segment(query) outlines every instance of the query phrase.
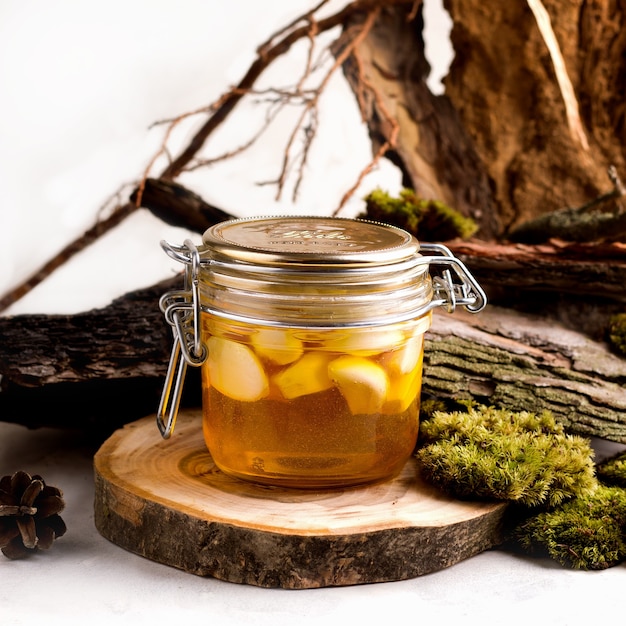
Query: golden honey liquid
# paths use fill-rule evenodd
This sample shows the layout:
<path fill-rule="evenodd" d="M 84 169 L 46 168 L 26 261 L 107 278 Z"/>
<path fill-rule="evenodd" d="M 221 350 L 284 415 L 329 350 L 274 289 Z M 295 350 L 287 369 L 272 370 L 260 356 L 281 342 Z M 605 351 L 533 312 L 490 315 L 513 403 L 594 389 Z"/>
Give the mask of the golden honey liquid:
<path fill-rule="evenodd" d="M 314 330 L 292 329 L 272 329 L 215 319 L 203 313 L 203 338 L 209 350 L 209 358 L 202 368 L 203 390 L 203 429 L 205 441 L 217 466 L 227 474 L 258 483 L 298 488 L 329 488 L 363 484 L 391 478 L 399 472 L 413 452 L 417 440 L 424 333 L 430 320 L 373 329 Z"/>

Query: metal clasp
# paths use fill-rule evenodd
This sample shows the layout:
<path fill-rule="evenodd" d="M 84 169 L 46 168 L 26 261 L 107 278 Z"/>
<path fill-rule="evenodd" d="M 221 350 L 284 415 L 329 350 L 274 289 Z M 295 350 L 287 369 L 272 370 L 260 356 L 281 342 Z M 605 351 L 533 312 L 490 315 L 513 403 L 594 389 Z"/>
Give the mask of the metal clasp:
<path fill-rule="evenodd" d="M 202 343 L 200 331 L 201 309 L 199 282 L 200 254 L 191 240 L 185 240 L 184 246 L 174 246 L 164 241 L 160 244 L 170 257 L 186 264 L 184 289 L 165 293 L 161 298 L 159 304 L 162 311 L 173 332 L 173 346 L 162 394 L 157 413 L 157 424 L 164 439 L 168 439 L 173 431 L 179 407 L 187 365 L 198 367 L 207 359 L 207 347 Z"/>
<path fill-rule="evenodd" d="M 453 313 L 458 305 L 462 306 L 471 313 L 477 313 L 486 307 L 487 299 L 486 294 L 462 262 L 444 245 L 432 243 L 420 243 L 420 250 L 438 254 L 438 256 L 424 256 L 421 261 L 432 266 L 439 266 L 443 268 L 440 275 L 436 275 L 432 278 L 434 294 L 429 306 L 429 311 L 439 306 L 445 306 L 449 314 Z"/>

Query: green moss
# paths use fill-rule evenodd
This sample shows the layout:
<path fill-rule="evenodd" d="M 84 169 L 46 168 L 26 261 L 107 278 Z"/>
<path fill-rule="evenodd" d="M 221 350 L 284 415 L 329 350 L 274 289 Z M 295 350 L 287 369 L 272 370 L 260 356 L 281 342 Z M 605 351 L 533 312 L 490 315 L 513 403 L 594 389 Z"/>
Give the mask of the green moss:
<path fill-rule="evenodd" d="M 422 474 L 429 481 L 451 494 L 465 498 L 485 498 L 518 503 L 528 507 L 541 506 L 555 506 L 568 499 L 588 493 L 596 486 L 592 453 L 588 440 L 581 437 L 566 434 L 548 411 L 538 414 L 526 412 L 514 413 L 503 409 L 469 405 L 468 410 L 449 413 L 435 412 L 431 418 L 423 421 L 420 428 L 420 445 L 416 453 Z"/>
<path fill-rule="evenodd" d="M 515 412 L 480 405 L 470 400 L 456 402 L 457 410 L 446 412 L 440 409 L 451 404 L 431 400 L 421 415 L 420 438 L 416 454 L 421 472 L 425 479 L 457 497 L 509 501 L 509 541 L 515 546 L 531 554 L 547 556 L 564 566 L 577 569 L 594 570 L 609 568 L 626 560 L 626 451 L 594 467 L 592 451 L 588 439 L 566 434 L 562 425 L 556 422 L 550 413 Z"/>
<path fill-rule="evenodd" d="M 592 494 L 573 499 L 555 510 L 543 512 L 528 519 L 519 525 L 514 532 L 514 537 L 521 547 L 531 553 L 547 555 L 562 565 L 577 569 L 594 570 L 605 569 L 623 562 L 626 558 L 626 490 L 600 484 Z"/>
<path fill-rule="evenodd" d="M 419 239 L 426 241 L 447 241 L 458 237 L 463 238 L 468 238 L 476 232 L 478 227 L 474 220 L 464 216 L 459 212 L 440 201 L 421 199 L 412 189 L 403 189 L 397 199 L 380 189 L 376 189 L 366 197 L 366 212 L 358 217 L 381 222 L 391 224 L 407 230 Z"/>
<path fill-rule="evenodd" d="M 596 469 L 596 474 L 599 480 L 608 485 L 618 486 L 626 488 L 626 451 L 613 457 L 607 459 L 598 465 Z"/>
<path fill-rule="evenodd" d="M 626 355 L 626 313 L 619 313 L 621 314 L 616 314 L 610 317 L 608 332 L 609 341 L 616 351 L 623 355 Z"/>

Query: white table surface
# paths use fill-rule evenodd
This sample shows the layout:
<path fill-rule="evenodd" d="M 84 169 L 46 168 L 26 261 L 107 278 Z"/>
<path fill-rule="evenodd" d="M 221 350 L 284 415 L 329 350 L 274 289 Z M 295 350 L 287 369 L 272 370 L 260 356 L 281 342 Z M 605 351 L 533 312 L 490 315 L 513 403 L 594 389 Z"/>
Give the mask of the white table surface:
<path fill-rule="evenodd" d="M 551 561 L 514 555 L 501 550 L 488 551 L 439 572 L 404 581 L 348 587 L 305 590 L 267 589 L 199 577 L 130 553 L 102 538 L 94 527 L 92 458 L 95 451 L 78 433 L 48 429 L 29 430 L 17 425 L 0 423 L 0 475 L 11 474 L 18 469 L 42 475 L 46 482 L 63 490 L 67 506 L 62 514 L 69 530 L 51 547 L 24 560 L 10 561 L 0 554 L 0 622 L 3 626 L 81 624 L 107 619 L 112 624 L 197 624 L 274 626 L 339 623 L 380 624 L 403 619 L 408 624 L 491 623 L 495 624 L 580 625 L 610 619 L 622 621 L 626 589 L 626 564 L 598 572 L 581 572 L 562 568 Z"/>

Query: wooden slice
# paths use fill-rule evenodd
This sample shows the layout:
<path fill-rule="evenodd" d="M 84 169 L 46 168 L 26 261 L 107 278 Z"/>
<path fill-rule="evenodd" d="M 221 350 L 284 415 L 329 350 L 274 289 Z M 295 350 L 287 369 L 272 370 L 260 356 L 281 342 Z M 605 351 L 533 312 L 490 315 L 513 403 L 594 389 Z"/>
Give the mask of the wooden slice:
<path fill-rule="evenodd" d="M 172 439 L 162 440 L 153 417 L 144 418 L 117 431 L 105 442 L 95 456 L 95 523 L 100 534 L 123 548 L 153 560 L 196 574 L 238 583 L 294 589 L 338 586 L 407 579 L 445 568 L 501 542 L 504 504 L 456 501 L 419 480 L 414 459 L 409 461 L 400 475 L 392 481 L 365 487 L 327 491 L 304 491 L 253 485 L 227 476 L 217 469 L 203 442 L 200 411 L 187 410 L 180 413 Z"/>

